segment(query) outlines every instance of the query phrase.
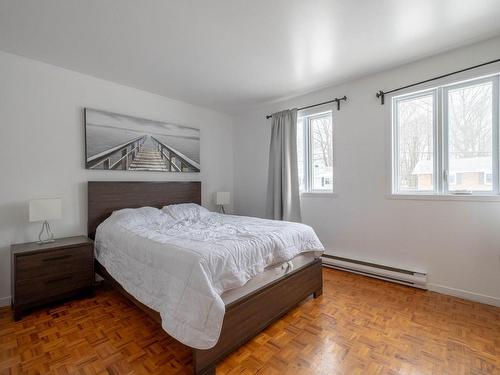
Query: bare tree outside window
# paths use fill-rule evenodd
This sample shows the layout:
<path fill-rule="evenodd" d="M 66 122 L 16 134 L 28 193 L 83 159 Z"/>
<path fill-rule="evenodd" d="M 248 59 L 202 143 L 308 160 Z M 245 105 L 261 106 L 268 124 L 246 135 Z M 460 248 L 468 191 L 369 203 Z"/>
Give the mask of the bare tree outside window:
<path fill-rule="evenodd" d="M 399 151 L 399 190 L 406 190 L 410 191 L 423 190 L 432 190 L 433 186 L 433 129 L 434 107 L 434 96 L 430 94 L 398 102 L 397 106 Z M 413 173 L 416 167 L 419 162 L 424 162 L 428 170 L 426 183 L 419 186 L 417 175 Z"/>
<path fill-rule="evenodd" d="M 331 116 L 323 116 L 321 117 L 312 119 L 311 122 L 312 134 L 314 142 L 314 148 L 315 152 L 314 159 L 320 161 L 326 167 L 331 167 L 333 162 L 333 134 L 332 129 Z"/>
<path fill-rule="evenodd" d="M 298 123 L 298 134 L 297 138 L 298 148 L 298 158 L 299 178 L 301 191 L 317 192 L 324 192 L 333 191 L 333 138 L 332 119 L 331 112 L 320 113 L 299 118 Z"/>
<path fill-rule="evenodd" d="M 312 140 L 312 176 L 313 174 L 312 186 L 313 190 L 331 190 L 331 186 L 333 178 L 333 171 L 332 167 L 333 163 L 333 144 L 332 119 L 331 115 L 312 118 L 310 123 Z"/>
<path fill-rule="evenodd" d="M 459 176 L 456 180 L 449 183 L 449 190 L 486 191 L 491 191 L 493 187 L 487 176 L 491 176 L 493 172 L 492 159 L 492 138 L 493 125 L 492 120 L 492 82 L 487 82 L 448 90 L 448 139 L 449 149 L 448 153 L 449 167 L 449 174 Z"/>

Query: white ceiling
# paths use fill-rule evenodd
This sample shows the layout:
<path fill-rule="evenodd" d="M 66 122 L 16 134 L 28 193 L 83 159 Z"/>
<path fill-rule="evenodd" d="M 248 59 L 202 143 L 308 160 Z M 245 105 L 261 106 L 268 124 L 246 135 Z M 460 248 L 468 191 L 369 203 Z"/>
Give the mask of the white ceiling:
<path fill-rule="evenodd" d="M 0 0 L 0 49 L 159 94 L 231 113 L 240 112 L 264 102 L 298 94 L 351 78 L 380 70 L 449 49 L 500 34 L 500 0 L 181 0 Z"/>

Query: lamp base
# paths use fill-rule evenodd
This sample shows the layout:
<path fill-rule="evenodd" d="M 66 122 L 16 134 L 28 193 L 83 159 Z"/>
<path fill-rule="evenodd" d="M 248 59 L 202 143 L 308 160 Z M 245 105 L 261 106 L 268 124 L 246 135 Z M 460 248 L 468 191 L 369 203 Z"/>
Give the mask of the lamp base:
<path fill-rule="evenodd" d="M 46 240 L 36 242 L 39 244 L 39 245 L 51 243 L 55 242 L 55 239 L 49 239 L 51 240 Z"/>
<path fill-rule="evenodd" d="M 43 244 L 55 242 L 54 235 L 47 220 L 45 220 L 42 225 L 42 228 L 39 234 L 39 239 L 38 244 Z"/>

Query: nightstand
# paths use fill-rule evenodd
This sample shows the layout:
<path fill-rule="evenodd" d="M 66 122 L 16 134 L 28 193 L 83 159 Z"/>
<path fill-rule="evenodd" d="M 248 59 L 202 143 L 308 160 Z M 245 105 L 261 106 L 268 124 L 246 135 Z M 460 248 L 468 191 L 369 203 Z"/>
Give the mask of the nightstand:
<path fill-rule="evenodd" d="M 24 312 L 28 309 L 86 292 L 91 292 L 94 282 L 94 268 L 93 245 L 92 241 L 83 235 L 78 237 L 61 238 L 52 243 L 42 244 L 34 243 L 16 244 L 11 246 L 12 276 L 12 305 L 15 320 L 20 319 Z"/>

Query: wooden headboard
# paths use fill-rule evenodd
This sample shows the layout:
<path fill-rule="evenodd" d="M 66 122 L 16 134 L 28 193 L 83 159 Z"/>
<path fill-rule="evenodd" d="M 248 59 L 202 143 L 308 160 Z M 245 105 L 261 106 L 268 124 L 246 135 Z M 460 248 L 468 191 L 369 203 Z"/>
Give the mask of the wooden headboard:
<path fill-rule="evenodd" d="M 87 190 L 88 194 L 88 221 L 87 225 L 89 238 L 94 239 L 97 226 L 103 221 L 110 216 L 113 211 L 125 208 L 136 208 L 146 206 L 161 208 L 165 205 L 183 203 L 194 203 L 201 204 L 201 182 L 129 182 L 107 181 L 89 181 Z"/>

